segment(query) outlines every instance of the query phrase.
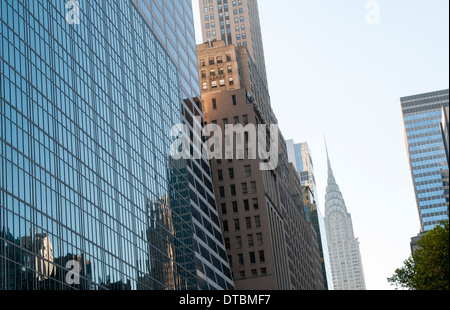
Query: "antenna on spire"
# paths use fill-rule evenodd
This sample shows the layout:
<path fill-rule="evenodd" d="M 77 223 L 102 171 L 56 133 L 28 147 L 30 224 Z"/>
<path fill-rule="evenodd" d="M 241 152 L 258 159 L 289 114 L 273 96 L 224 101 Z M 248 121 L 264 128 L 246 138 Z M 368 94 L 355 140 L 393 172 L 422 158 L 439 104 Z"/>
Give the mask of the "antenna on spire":
<path fill-rule="evenodd" d="M 329 162 L 329 155 L 327 143 L 326 136 L 324 136 L 325 145 L 326 149 L 327 159 Z"/>

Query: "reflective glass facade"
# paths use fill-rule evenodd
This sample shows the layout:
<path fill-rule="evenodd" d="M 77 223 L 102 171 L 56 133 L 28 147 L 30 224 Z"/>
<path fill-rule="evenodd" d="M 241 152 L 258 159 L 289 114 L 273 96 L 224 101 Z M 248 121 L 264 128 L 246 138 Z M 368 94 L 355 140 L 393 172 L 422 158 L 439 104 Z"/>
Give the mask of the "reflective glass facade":
<path fill-rule="evenodd" d="M 435 92 L 407 97 L 401 99 L 406 137 L 408 151 L 419 213 L 422 229 L 425 232 L 431 230 L 443 220 L 448 220 L 448 165 L 443 137 L 441 132 L 442 112 L 443 106 L 448 107 L 449 103 L 449 90 L 444 90 Z"/>
<path fill-rule="evenodd" d="M 191 155 L 200 153 L 196 141 L 203 141 L 194 128 L 203 126 L 203 112 L 200 91 L 200 85 L 192 8 L 191 0 L 132 0 L 138 9 L 178 67 L 180 74 L 180 88 L 182 100 L 182 111 L 184 123 L 188 128 L 191 136 Z M 193 234 L 193 247 L 195 252 L 196 268 L 199 289 L 233 289 L 234 285 L 227 257 L 217 209 L 211 175 L 210 162 L 203 158 L 199 160 L 187 160 L 186 172 L 188 176 L 189 190 L 186 197 L 191 205 L 192 219 L 194 229 Z M 197 122 L 197 116 L 201 121 Z"/>
<path fill-rule="evenodd" d="M 188 41 L 195 47 L 192 32 L 188 36 L 187 25 L 179 26 L 180 21 L 192 21 L 192 12 L 189 1 L 157 1 L 149 8 L 152 15 L 157 9 L 158 22 L 169 24 L 179 33 L 170 41 L 161 39 L 163 31 L 157 31 L 154 23 L 149 28 L 149 21 L 133 1 L 78 1 L 80 10 L 80 24 L 68 24 L 66 17 L 69 11 L 65 1 L 29 0 L 1 0 L 0 13 L 1 21 L 0 148 L 0 289 L 186 289 L 213 288 L 213 274 L 200 279 L 204 265 L 199 266 L 199 240 L 195 211 L 200 208 L 192 205 L 192 199 L 200 200 L 198 192 L 192 190 L 192 163 L 170 160 L 169 149 L 174 137 L 169 136 L 172 125 L 185 121 L 187 101 L 194 101 L 197 78 L 179 61 L 195 51 L 189 52 Z M 216 288 L 232 287 L 232 280 L 214 277 Z M 216 256 L 220 258 L 221 235 L 216 235 L 214 244 Z M 220 275 L 228 271 L 226 258 L 219 261 Z M 176 16 L 177 24 L 166 20 L 169 15 Z M 209 246 L 203 255 L 212 260 Z M 187 62 L 196 71 L 196 65 Z"/>

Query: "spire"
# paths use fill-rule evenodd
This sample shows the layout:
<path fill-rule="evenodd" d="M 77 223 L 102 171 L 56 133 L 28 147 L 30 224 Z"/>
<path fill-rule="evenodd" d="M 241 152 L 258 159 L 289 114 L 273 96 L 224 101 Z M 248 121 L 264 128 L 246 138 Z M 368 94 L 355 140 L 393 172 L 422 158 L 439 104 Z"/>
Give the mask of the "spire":
<path fill-rule="evenodd" d="M 346 206 L 338 185 L 337 184 L 331 165 L 327 143 L 326 138 L 325 139 L 325 144 L 327 156 L 328 166 L 328 179 L 326 191 L 326 195 L 325 199 L 326 201 L 325 206 L 326 210 L 329 206 L 336 205 L 340 206 L 345 210 L 346 210 Z"/>
<path fill-rule="evenodd" d="M 328 167 L 328 172 L 329 184 L 332 177 L 332 179 L 334 184 L 334 175 L 331 166 L 331 162 L 329 156 L 328 148 L 327 143 L 326 136 L 324 137 L 325 143 L 327 157 Z"/>

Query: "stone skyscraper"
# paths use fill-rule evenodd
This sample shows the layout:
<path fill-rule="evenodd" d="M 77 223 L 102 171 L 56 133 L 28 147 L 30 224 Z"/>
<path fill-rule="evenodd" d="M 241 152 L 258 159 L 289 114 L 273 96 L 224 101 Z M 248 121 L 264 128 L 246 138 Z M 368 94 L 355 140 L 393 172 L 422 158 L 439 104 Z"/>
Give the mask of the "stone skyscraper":
<path fill-rule="evenodd" d="M 234 45 L 237 47 L 246 46 L 251 57 L 259 73 L 262 82 L 267 86 L 267 79 L 264 52 L 260 23 L 259 13 L 257 0 L 199 0 L 200 10 L 202 25 L 203 42 L 214 41 L 224 41 L 226 45 Z"/>
<path fill-rule="evenodd" d="M 325 222 L 328 240 L 329 252 L 333 277 L 334 290 L 364 290 L 366 289 L 359 243 L 358 239 L 354 237 L 353 225 L 351 216 L 348 212 L 341 192 L 336 182 L 331 165 L 327 150 L 328 168 L 328 183 L 326 192 L 325 211 Z"/>
<path fill-rule="evenodd" d="M 217 125 L 225 134 L 226 125 L 259 126 L 271 127 L 268 133 L 258 132 L 256 137 L 246 131 L 240 135 L 236 134 L 236 140 L 244 141 L 244 148 L 236 150 L 236 156 L 242 155 L 244 159 L 233 159 L 235 154 L 222 153 L 228 157 L 216 158 L 211 161 L 215 191 L 227 250 L 237 289 L 307 290 L 324 289 L 317 236 L 312 224 L 308 222 L 304 210 L 300 178 L 295 172 L 293 165 L 288 163 L 286 144 L 282 134 L 270 126 L 278 123 L 271 106 L 268 88 L 258 9 L 256 0 L 199 0 L 204 44 L 198 45 L 199 72 L 202 92 L 202 98 L 205 121 L 208 125 Z M 270 158 L 275 159 L 278 164 L 269 171 L 260 169 L 260 165 L 265 163 L 258 152 L 249 146 L 256 141 L 274 135 L 277 139 L 277 152 L 270 153 Z M 235 142 L 233 137 L 221 137 L 227 146 Z"/>

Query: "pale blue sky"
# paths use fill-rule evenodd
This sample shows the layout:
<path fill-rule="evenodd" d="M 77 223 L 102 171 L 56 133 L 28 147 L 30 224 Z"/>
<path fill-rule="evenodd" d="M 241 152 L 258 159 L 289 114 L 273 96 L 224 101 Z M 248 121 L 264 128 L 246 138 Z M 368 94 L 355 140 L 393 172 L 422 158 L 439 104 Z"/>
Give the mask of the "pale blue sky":
<path fill-rule="evenodd" d="M 352 217 L 355 234 L 360 239 L 367 289 L 392 289 L 385 280 L 410 256 L 409 239 L 419 232 L 419 222 L 405 145 L 400 104 L 400 97 L 449 88 L 449 0 L 380 0 L 380 25 L 369 25 L 366 21 L 368 0 L 258 0 L 272 105 L 285 138 L 309 143 L 313 155 L 321 209 L 324 210 L 324 200 L 327 172 L 324 139 L 326 135 L 334 173 Z M 194 16 L 198 22 L 198 0 L 193 0 Z M 197 31 L 197 42 L 202 42 L 201 34 Z"/>

